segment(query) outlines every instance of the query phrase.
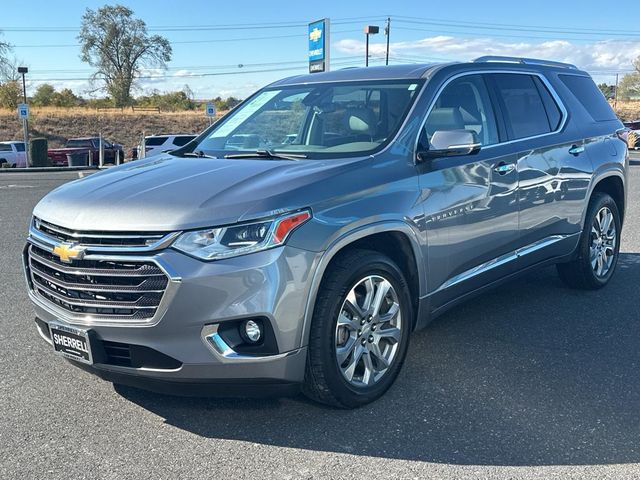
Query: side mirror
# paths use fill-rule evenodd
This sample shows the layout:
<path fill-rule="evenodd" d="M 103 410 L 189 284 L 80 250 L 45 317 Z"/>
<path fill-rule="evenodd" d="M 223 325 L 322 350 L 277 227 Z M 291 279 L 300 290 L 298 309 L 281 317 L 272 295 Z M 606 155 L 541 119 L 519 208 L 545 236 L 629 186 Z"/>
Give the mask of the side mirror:
<path fill-rule="evenodd" d="M 430 141 L 431 147 L 429 150 L 419 151 L 417 155 L 418 160 L 421 161 L 432 158 L 470 155 L 478 153 L 482 147 L 475 131 L 467 130 L 457 129 L 459 130 L 439 130 L 434 132 Z"/>

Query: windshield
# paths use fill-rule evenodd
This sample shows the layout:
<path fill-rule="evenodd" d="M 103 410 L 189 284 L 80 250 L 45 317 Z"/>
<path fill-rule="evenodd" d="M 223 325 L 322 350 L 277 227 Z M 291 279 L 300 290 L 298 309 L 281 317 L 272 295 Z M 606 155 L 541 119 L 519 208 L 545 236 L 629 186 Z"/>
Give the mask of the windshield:
<path fill-rule="evenodd" d="M 368 154 L 380 149 L 397 131 L 419 91 L 420 80 L 395 81 L 325 83 L 312 85 L 283 87 L 276 89 L 264 89 L 253 96 L 215 125 L 192 150 L 211 156 L 220 157 L 246 152 L 265 151 L 298 154 L 311 158 L 324 158 L 337 155 L 344 156 Z"/>

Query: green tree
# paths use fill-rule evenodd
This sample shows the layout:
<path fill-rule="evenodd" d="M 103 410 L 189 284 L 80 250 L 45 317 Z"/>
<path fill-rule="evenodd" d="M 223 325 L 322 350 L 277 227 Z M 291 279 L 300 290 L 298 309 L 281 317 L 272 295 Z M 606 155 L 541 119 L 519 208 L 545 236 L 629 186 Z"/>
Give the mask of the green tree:
<path fill-rule="evenodd" d="M 635 72 L 624 75 L 619 83 L 618 88 L 618 98 L 625 100 L 628 100 L 632 98 L 636 98 L 640 96 L 640 72 Z"/>
<path fill-rule="evenodd" d="M 73 91 L 68 88 L 64 88 L 59 92 L 55 92 L 53 99 L 53 105 L 60 107 L 71 107 L 79 105 L 81 103 L 81 99 L 73 93 Z"/>
<path fill-rule="evenodd" d="M 0 107 L 11 109 L 16 109 L 18 104 L 22 101 L 22 88 L 20 84 L 17 80 L 10 80 L 0 84 Z"/>
<path fill-rule="evenodd" d="M 132 104 L 131 91 L 143 68 L 149 67 L 166 69 L 166 62 L 171 60 L 172 49 L 168 40 L 160 35 L 148 35 L 145 22 L 135 18 L 133 10 L 121 5 L 106 5 L 96 10 L 87 9 L 82 18 L 81 30 L 78 36 L 81 46 L 81 59 L 96 69 L 92 79 L 102 81 L 107 92 L 116 106 L 120 107 Z"/>
<path fill-rule="evenodd" d="M 606 98 L 609 99 L 613 99 L 615 96 L 615 86 L 613 85 L 609 85 L 605 83 L 600 83 L 598 87 Z"/>
<path fill-rule="evenodd" d="M 31 99 L 31 103 L 35 106 L 48 106 L 53 104 L 55 94 L 56 94 L 55 88 L 50 84 L 44 83 L 39 85 Z"/>

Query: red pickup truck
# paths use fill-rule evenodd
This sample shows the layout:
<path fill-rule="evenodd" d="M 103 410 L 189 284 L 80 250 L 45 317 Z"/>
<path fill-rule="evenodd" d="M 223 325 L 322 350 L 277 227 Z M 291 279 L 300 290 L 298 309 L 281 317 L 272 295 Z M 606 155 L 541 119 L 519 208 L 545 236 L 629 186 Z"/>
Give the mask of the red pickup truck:
<path fill-rule="evenodd" d="M 69 166 L 69 155 L 79 156 L 86 155 L 82 160 L 86 159 L 87 165 L 97 166 L 99 163 L 99 137 L 85 137 L 83 138 L 74 138 L 67 140 L 64 148 L 52 149 L 48 149 L 48 157 L 54 166 Z M 120 152 L 120 161 L 124 159 L 123 145 L 115 144 L 106 139 L 103 139 L 104 151 L 104 163 L 116 163 L 116 152 Z"/>

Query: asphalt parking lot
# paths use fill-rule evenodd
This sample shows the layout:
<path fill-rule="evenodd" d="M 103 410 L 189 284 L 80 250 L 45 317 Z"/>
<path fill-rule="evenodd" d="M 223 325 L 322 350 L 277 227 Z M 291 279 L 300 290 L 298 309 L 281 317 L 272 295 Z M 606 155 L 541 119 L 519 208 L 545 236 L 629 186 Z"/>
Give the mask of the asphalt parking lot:
<path fill-rule="evenodd" d="M 169 397 L 110 385 L 57 358 L 36 333 L 21 271 L 20 255 L 31 210 L 44 193 L 78 175 L 69 173 L 0 174 L 0 243 L 3 247 L 0 268 L 0 479 L 82 478 L 101 479 L 148 478 L 574 478 L 640 478 L 640 181 L 640 161 L 631 168 L 631 188 L 618 273 L 606 289 L 587 293 L 566 289 L 550 267 L 452 310 L 413 337 L 405 367 L 394 387 L 378 402 L 356 411 L 340 411 L 316 405 L 302 398 L 247 400 L 200 399 Z"/>

